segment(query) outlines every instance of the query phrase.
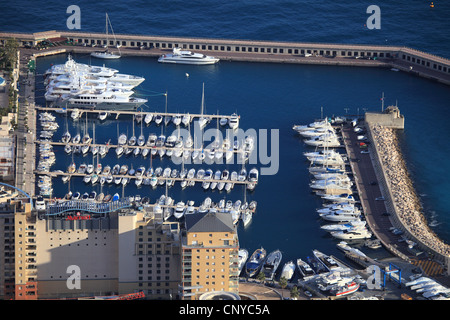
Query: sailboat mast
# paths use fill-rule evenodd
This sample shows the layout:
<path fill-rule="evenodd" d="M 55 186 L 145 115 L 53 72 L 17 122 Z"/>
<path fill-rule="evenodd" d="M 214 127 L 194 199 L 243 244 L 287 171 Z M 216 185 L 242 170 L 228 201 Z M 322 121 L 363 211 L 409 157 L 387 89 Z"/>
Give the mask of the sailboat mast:
<path fill-rule="evenodd" d="M 201 109 L 201 115 L 203 115 L 204 109 L 204 82 L 203 84 L 202 90 L 202 94 Z"/>
<path fill-rule="evenodd" d="M 105 22 L 106 38 L 106 45 L 107 47 L 109 43 L 108 40 L 108 15 L 109 14 L 105 13 Z"/>

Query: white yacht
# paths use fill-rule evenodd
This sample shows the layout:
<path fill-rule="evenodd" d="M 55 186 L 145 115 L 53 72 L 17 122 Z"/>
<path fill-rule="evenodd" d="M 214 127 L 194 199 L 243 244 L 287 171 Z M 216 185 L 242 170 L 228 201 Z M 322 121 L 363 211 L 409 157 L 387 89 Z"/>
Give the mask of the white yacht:
<path fill-rule="evenodd" d="M 346 194 L 336 195 L 330 195 L 326 194 L 322 196 L 322 199 L 336 203 L 342 203 L 340 202 L 351 203 L 355 203 L 356 201 L 353 195 Z"/>
<path fill-rule="evenodd" d="M 336 211 L 336 212 L 324 214 L 319 214 L 319 216 L 323 219 L 327 221 L 338 222 L 347 222 L 356 220 L 360 220 L 360 214 L 353 213 L 349 212 Z"/>
<path fill-rule="evenodd" d="M 96 66 L 92 66 L 75 62 L 69 54 L 67 61 L 63 64 L 54 65 L 45 72 L 44 77 L 47 77 L 51 75 L 61 75 L 66 74 L 72 71 L 78 71 L 93 75 L 110 77 L 114 74 L 118 72 L 118 70 L 112 68 Z"/>
<path fill-rule="evenodd" d="M 220 59 L 213 57 L 202 54 L 184 50 L 180 48 L 174 48 L 172 54 L 165 54 L 161 56 L 158 60 L 158 62 L 165 63 L 184 64 L 203 65 L 216 64 Z"/>
<path fill-rule="evenodd" d="M 239 116 L 235 113 L 233 113 L 229 119 L 228 122 L 229 127 L 234 130 L 238 128 L 239 126 Z"/>
<path fill-rule="evenodd" d="M 351 240 L 368 239 L 372 237 L 372 233 L 365 228 L 356 228 L 352 229 L 339 231 L 334 231 L 330 233 L 332 236 L 338 239 L 347 240 Z"/>
<path fill-rule="evenodd" d="M 293 126 L 293 130 L 298 131 L 296 132 L 308 131 L 317 129 L 329 126 L 329 123 L 327 119 L 325 119 L 323 120 L 314 122 L 307 125 L 295 125 Z"/>
<path fill-rule="evenodd" d="M 281 277 L 283 277 L 288 281 L 293 277 L 295 270 L 295 264 L 292 262 L 294 261 L 289 261 L 284 265 L 282 270 Z"/>
<path fill-rule="evenodd" d="M 90 92 L 77 95 L 73 96 L 64 96 L 54 102 L 53 103 L 57 106 L 65 107 L 82 108 L 93 108 L 101 110 L 135 110 L 135 109 L 148 101 L 147 99 L 131 97 L 126 97 L 117 95 L 112 92 L 104 92 Z"/>
<path fill-rule="evenodd" d="M 117 46 L 118 52 L 118 54 L 116 54 L 107 50 L 103 51 L 98 51 L 90 53 L 92 57 L 103 59 L 119 59 L 121 56 L 119 46 Z M 106 14 L 106 20 L 105 24 L 106 24 L 105 28 L 106 32 L 106 43 L 109 43 L 108 30 L 110 25 L 111 27 L 111 32 L 112 30 L 112 26 L 107 13 Z M 117 43 L 117 41 L 115 38 L 115 43 Z M 115 36 L 113 32 L 114 38 L 116 37 Z"/>
<path fill-rule="evenodd" d="M 142 83 L 145 79 L 144 77 L 137 76 L 126 74 L 116 73 L 111 77 L 107 78 L 109 82 L 116 82 L 125 84 L 130 85 L 137 86 Z"/>
<path fill-rule="evenodd" d="M 338 147 L 341 145 L 337 137 L 333 135 L 323 135 L 321 136 L 316 137 L 306 140 L 305 139 L 305 144 L 312 146 L 319 147 Z"/>
<path fill-rule="evenodd" d="M 320 227 L 322 229 L 330 232 L 337 231 L 341 231 L 354 229 L 360 227 L 365 227 L 366 225 L 366 221 L 363 221 L 359 219 L 357 220 L 351 221 L 347 223 L 329 224 L 324 225 Z"/>
<path fill-rule="evenodd" d="M 174 213 L 174 217 L 178 219 L 181 219 L 184 215 L 186 211 L 186 204 L 182 201 L 181 201 L 177 203 Z"/>
<path fill-rule="evenodd" d="M 238 253 L 238 257 L 239 261 L 238 262 L 239 274 L 241 273 L 243 269 L 248 258 L 248 251 L 245 249 L 240 249 Z"/>

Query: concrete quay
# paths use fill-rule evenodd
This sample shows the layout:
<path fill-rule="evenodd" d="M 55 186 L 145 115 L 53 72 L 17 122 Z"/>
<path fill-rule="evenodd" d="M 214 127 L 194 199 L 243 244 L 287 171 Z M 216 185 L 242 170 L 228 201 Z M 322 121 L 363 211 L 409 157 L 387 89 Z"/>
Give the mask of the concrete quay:
<path fill-rule="evenodd" d="M 402 266 L 402 270 L 411 269 L 419 267 L 423 272 L 426 275 L 434 278 L 443 285 L 450 286 L 450 280 L 448 264 L 448 257 L 436 254 L 429 254 L 433 251 L 434 243 L 429 246 L 421 244 L 416 239 L 409 235 L 408 230 L 404 228 L 396 216 L 396 212 L 394 208 L 394 203 L 389 196 L 388 183 L 384 177 L 383 170 L 378 159 L 379 155 L 370 131 L 366 133 L 369 140 L 369 153 L 361 153 L 361 149 L 359 146 L 358 134 L 354 132 L 353 127 L 347 125 L 342 127 L 342 135 L 350 162 L 361 204 L 367 224 L 376 238 L 380 240 L 384 248 L 403 261 Z M 420 246 L 420 250 L 416 248 L 412 250 L 408 247 L 408 243 L 404 239 L 409 239 L 418 243 L 416 247 Z M 392 233 L 393 228 L 403 230 L 402 234 Z M 397 258 L 394 263 L 397 265 L 401 264 Z M 434 239 L 438 241 L 442 243 L 441 239 Z"/>
<path fill-rule="evenodd" d="M 418 75 L 439 82 L 450 85 L 450 60 L 448 59 L 410 48 L 399 46 L 344 44 L 312 43 L 223 39 L 174 37 L 145 35 L 116 34 L 116 40 L 107 41 L 104 33 L 92 33 L 54 30 L 34 33 L 16 33 L 0 32 L 0 46 L 9 38 L 17 38 L 20 44 L 33 47 L 44 41 L 64 44 L 47 50 L 32 49 L 34 54 L 41 56 L 51 51 L 60 53 L 64 50 L 82 53 L 89 53 L 100 49 L 105 45 L 112 46 L 121 45 L 120 51 L 122 55 L 145 56 L 156 57 L 171 51 L 176 47 L 215 56 L 223 60 L 234 61 L 286 63 L 324 65 L 335 65 L 369 67 L 380 67 L 393 68 Z M 73 45 L 67 45 L 68 41 Z"/>

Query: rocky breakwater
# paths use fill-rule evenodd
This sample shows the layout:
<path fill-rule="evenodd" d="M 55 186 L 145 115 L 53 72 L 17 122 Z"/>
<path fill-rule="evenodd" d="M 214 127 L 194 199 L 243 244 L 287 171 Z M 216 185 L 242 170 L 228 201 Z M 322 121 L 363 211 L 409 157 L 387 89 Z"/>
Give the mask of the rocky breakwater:
<path fill-rule="evenodd" d="M 423 214 L 423 210 L 408 173 L 401 151 L 400 151 L 397 137 L 393 129 L 377 125 L 372 125 L 372 135 L 378 151 L 380 160 L 385 172 L 395 208 L 398 218 L 410 233 L 414 237 L 423 244 L 437 253 L 446 257 L 450 257 L 450 246 L 437 237 L 437 235 L 428 227 L 427 222 Z"/>

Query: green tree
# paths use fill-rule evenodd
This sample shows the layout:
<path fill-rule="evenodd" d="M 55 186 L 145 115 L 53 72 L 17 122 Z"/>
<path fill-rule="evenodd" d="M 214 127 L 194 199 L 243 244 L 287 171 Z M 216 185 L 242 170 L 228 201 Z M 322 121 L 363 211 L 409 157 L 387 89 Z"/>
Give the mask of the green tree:
<path fill-rule="evenodd" d="M 4 47 L 0 48 L 0 64 L 1 68 L 8 71 L 12 71 L 17 62 L 17 53 L 19 45 L 17 40 L 12 38 L 11 39 L 7 39 L 5 44 Z"/>
<path fill-rule="evenodd" d="M 286 278 L 285 277 L 281 277 L 279 283 L 279 284 L 282 289 L 286 288 L 288 283 Z"/>
<path fill-rule="evenodd" d="M 257 279 L 263 282 L 265 280 L 265 276 L 264 272 L 260 271 L 257 276 Z"/>
<path fill-rule="evenodd" d="M 290 292 L 291 299 L 292 298 L 297 299 L 299 296 L 298 288 L 297 286 L 293 286 Z"/>

